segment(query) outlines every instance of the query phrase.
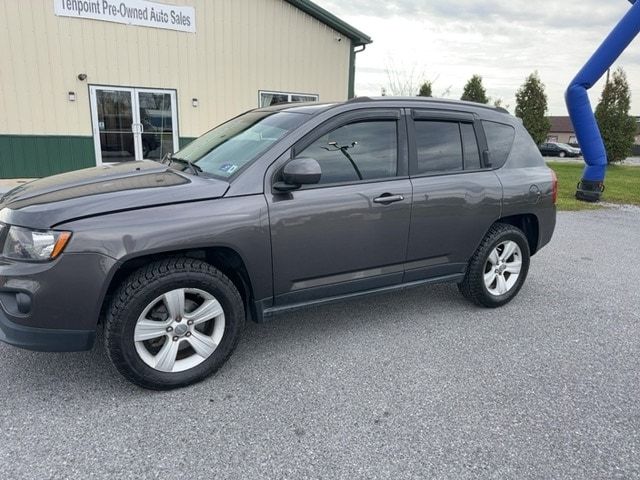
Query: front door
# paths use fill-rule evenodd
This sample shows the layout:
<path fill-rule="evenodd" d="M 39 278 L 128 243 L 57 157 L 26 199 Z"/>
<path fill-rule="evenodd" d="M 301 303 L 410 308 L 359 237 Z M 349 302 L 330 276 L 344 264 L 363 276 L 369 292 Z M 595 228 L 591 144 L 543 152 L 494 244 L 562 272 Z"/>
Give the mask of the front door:
<path fill-rule="evenodd" d="M 267 195 L 271 228 L 275 305 L 285 305 L 398 284 L 402 281 L 411 213 L 411 184 L 407 176 L 405 124 L 398 111 L 385 109 L 381 111 L 363 112 L 336 119 L 294 148 L 294 157 L 310 157 L 317 160 L 323 170 L 320 184 L 306 187 L 288 194 L 271 192 Z"/>
<path fill-rule="evenodd" d="M 97 164 L 147 159 L 159 160 L 167 153 L 174 152 L 178 149 L 179 141 L 178 137 L 176 95 L 174 90 L 140 89 L 134 88 L 90 86 L 95 151 Z"/>

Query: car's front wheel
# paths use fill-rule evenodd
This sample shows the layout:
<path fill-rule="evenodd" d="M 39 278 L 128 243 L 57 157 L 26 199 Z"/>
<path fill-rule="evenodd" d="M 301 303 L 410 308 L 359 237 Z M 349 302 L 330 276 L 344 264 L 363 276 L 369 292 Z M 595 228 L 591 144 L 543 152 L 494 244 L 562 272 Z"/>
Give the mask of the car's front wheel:
<path fill-rule="evenodd" d="M 521 230 L 509 224 L 496 223 L 490 229 L 470 261 L 464 279 L 459 285 L 460 292 L 468 299 L 478 305 L 491 308 L 499 307 L 511 301 L 518 293 L 524 283 L 528 272 L 530 260 L 530 251 L 527 239 Z"/>
<path fill-rule="evenodd" d="M 564 151 L 560 151 L 559 153 L 559 157 L 561 158 L 565 158 L 566 156 L 566 152 Z"/>
<path fill-rule="evenodd" d="M 134 383 L 146 388 L 164 390 L 186 386 L 202 380 L 220 368 L 235 348 L 244 324 L 245 316 L 242 298 L 230 279 L 209 264 L 198 260 L 186 258 L 173 258 L 152 263 L 132 274 L 118 289 L 107 312 L 105 328 L 105 344 L 110 359 L 121 374 Z"/>

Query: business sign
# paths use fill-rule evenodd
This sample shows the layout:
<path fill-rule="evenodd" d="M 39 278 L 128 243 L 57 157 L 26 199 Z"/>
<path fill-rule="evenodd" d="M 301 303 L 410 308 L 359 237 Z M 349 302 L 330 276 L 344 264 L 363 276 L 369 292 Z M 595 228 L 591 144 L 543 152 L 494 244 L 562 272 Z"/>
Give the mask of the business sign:
<path fill-rule="evenodd" d="M 196 32 L 195 15 L 194 7 L 162 4 L 143 0 L 54 0 L 55 15 L 62 16 L 98 20 L 126 24 L 188 32 Z"/>

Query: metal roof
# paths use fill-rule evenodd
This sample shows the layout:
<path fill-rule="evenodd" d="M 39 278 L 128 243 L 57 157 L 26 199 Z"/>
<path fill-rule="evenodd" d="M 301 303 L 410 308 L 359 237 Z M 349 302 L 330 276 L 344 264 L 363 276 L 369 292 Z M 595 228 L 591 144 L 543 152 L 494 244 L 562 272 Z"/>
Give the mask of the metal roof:
<path fill-rule="evenodd" d="M 309 0 L 284 0 L 292 5 L 313 17 L 352 40 L 354 46 L 366 45 L 372 43 L 372 39 L 370 37 Z"/>

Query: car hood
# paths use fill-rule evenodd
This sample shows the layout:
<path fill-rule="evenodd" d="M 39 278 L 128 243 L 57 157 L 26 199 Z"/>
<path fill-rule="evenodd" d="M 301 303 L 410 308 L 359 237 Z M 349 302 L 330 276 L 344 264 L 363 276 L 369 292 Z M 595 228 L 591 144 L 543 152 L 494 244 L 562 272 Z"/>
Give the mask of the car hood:
<path fill-rule="evenodd" d="M 202 176 L 183 174 L 154 161 L 138 161 L 112 165 L 106 165 L 53 176 L 34 181 L 15 188 L 0 198 L 0 222 L 32 228 L 50 228 L 70 220 L 106 214 L 114 212 L 171 204 L 218 198 L 223 196 L 230 186 L 227 182 Z"/>

